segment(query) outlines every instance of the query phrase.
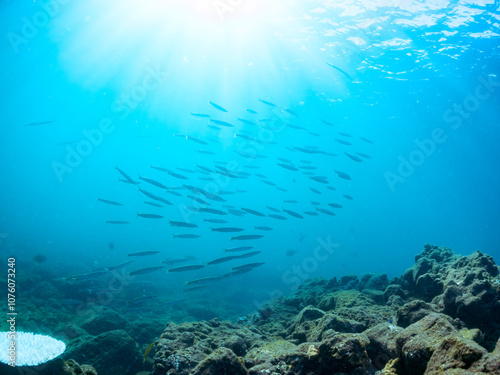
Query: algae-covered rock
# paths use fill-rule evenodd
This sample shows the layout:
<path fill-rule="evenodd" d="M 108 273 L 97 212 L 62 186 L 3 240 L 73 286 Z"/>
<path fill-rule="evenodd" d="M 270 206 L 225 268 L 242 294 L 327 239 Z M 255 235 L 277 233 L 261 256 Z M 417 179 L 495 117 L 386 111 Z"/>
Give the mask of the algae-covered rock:
<path fill-rule="evenodd" d="M 97 336 L 81 336 L 71 341 L 67 346 L 66 352 L 62 356 L 62 358 L 73 359 L 81 363 L 91 363 L 99 374 L 131 374 L 140 370 L 142 363 L 142 354 L 134 340 L 124 330 L 116 330 L 103 333 Z"/>
<path fill-rule="evenodd" d="M 383 322 L 387 322 L 394 314 L 396 312 L 384 306 L 373 305 L 373 306 L 366 307 L 358 306 L 350 308 L 345 307 L 336 309 L 333 312 L 337 315 L 344 318 L 356 321 L 364 325 L 364 329 L 378 324 Z"/>
<path fill-rule="evenodd" d="M 482 332 L 478 329 L 468 329 L 464 328 L 459 331 L 460 334 L 465 338 L 474 341 L 478 344 L 480 345 L 482 344 L 484 340 L 484 336 Z"/>
<path fill-rule="evenodd" d="M 324 312 L 311 306 L 308 306 L 301 311 L 294 322 L 290 326 L 288 332 L 288 338 L 295 341 L 295 343 L 312 342 L 321 341 L 324 332 L 332 329 L 341 332 L 358 333 L 363 331 L 366 327 L 365 325 L 354 320 L 346 318 L 333 314 Z"/>
<path fill-rule="evenodd" d="M 358 276 L 356 275 L 345 275 L 341 277 L 341 285 L 344 287 L 349 286 L 347 285 L 353 286 L 358 284 L 359 283 Z"/>
<path fill-rule="evenodd" d="M 266 363 L 269 365 L 275 363 L 277 358 L 283 358 L 292 354 L 296 350 L 297 346 L 285 340 L 278 340 L 250 349 L 244 358 L 251 361 L 253 367 L 255 365 L 260 365 Z"/>
<path fill-rule="evenodd" d="M 386 300 L 387 302 L 391 296 L 398 296 L 402 299 L 406 298 L 406 295 L 401 285 L 397 284 L 392 284 L 388 286 L 387 286 L 384 292 L 384 296 Z"/>
<path fill-rule="evenodd" d="M 389 281 L 386 274 L 369 273 L 362 276 L 358 287 L 360 290 L 367 289 L 375 290 L 384 291 L 389 284 Z"/>
<path fill-rule="evenodd" d="M 424 251 L 416 257 L 416 264 L 411 268 L 407 270 L 401 279 L 401 285 L 408 293 L 433 305 L 432 310 L 447 314 L 453 319 L 457 318 L 464 322 L 469 328 L 479 328 L 485 335 L 485 344 L 488 348 L 492 349 L 499 335 L 498 330 L 500 323 L 500 282 L 498 278 L 500 271 L 499 267 L 495 264 L 492 257 L 477 251 L 468 256 L 461 256 L 454 254 L 449 248 L 426 245 Z M 399 324 L 404 326 L 399 320 Z"/>
<path fill-rule="evenodd" d="M 142 319 L 134 321 L 130 324 L 127 331 L 134 340 L 139 343 L 146 343 L 148 344 L 152 342 L 161 335 L 165 327 L 165 323 L 159 319 Z"/>
<path fill-rule="evenodd" d="M 82 365 L 79 364 L 75 361 L 71 359 L 65 362 L 64 363 L 65 367 L 64 368 L 64 375 L 97 375 L 97 372 L 93 366 L 84 364 Z"/>
<path fill-rule="evenodd" d="M 72 359 L 65 361 L 60 358 L 57 358 L 53 360 L 37 366 L 32 366 L 12 367 L 2 363 L 0 363 L 0 374 L 5 375 L 18 375 L 22 374 L 27 375 L 98 375 L 94 367 L 90 365 L 84 364 L 81 365 Z"/>
<path fill-rule="evenodd" d="M 363 331 L 366 327 L 365 325 L 356 321 L 349 319 L 344 318 L 334 314 L 327 313 L 322 318 L 317 321 L 315 325 L 307 334 L 307 341 L 312 342 L 321 341 L 325 332 L 329 330 L 333 330 L 338 332 L 347 333 L 359 333 Z"/>
<path fill-rule="evenodd" d="M 432 305 L 421 300 L 415 300 L 406 304 L 397 311 L 397 324 L 402 327 L 407 327 L 412 324 L 433 313 L 436 312 L 434 307 Z"/>
<path fill-rule="evenodd" d="M 372 299 L 375 303 L 379 304 L 383 304 L 385 301 L 384 291 L 373 289 L 369 289 L 365 288 L 367 289 L 362 289 L 361 292 Z"/>
<path fill-rule="evenodd" d="M 140 375 L 152 367 L 153 375 L 207 375 L 211 374 L 276 375 L 376 375 L 500 375 L 500 271 L 492 258 L 478 251 L 466 256 L 455 255 L 449 248 L 427 245 L 415 259 L 415 265 L 398 277 L 388 280 L 385 274 L 350 275 L 328 280 L 317 278 L 308 279 L 291 295 L 274 299 L 266 303 L 248 303 L 254 306 L 237 324 L 217 319 L 226 306 L 216 306 L 196 300 L 177 315 L 181 321 L 195 318 L 203 321 L 164 325 L 164 315 L 155 316 L 160 310 L 153 307 L 137 320 L 128 322 L 119 305 L 111 309 L 96 305 L 86 313 L 68 316 L 71 307 L 52 301 L 59 310 L 53 311 L 48 307 L 36 313 L 37 321 L 27 323 L 30 328 L 42 327 L 48 333 L 56 331 L 68 343 L 66 353 L 43 368 L 34 369 L 41 375 L 102 374 Z M 60 299 L 72 294 L 58 289 L 56 284 L 50 283 L 51 294 Z M 30 300 L 21 303 L 24 311 L 35 311 L 35 304 Z M 144 365 L 142 359 L 146 349 L 153 340 L 155 344 Z M 95 366 L 80 365 L 69 358 Z M 0 363 L 0 373 L 8 373 Z M 65 282 L 65 288 L 73 287 Z"/>
<path fill-rule="evenodd" d="M 238 356 L 243 356 L 245 355 L 248 348 L 247 344 L 243 338 L 237 335 L 231 335 L 226 341 L 225 346 L 230 349 Z"/>
<path fill-rule="evenodd" d="M 318 319 L 322 317 L 325 313 L 325 312 L 312 306 L 307 306 L 298 314 L 296 319 L 294 323 L 298 325 L 304 322 Z"/>
<path fill-rule="evenodd" d="M 500 338 L 499 338 L 493 351 L 493 354 L 498 355 L 500 355 Z"/>
<path fill-rule="evenodd" d="M 340 291 L 335 293 L 335 304 L 336 308 L 351 308 L 357 306 L 370 306 L 374 304 L 373 300 L 360 292 L 355 290 L 350 290 L 346 291 Z"/>
<path fill-rule="evenodd" d="M 409 326 L 397 335 L 396 339 L 397 351 L 397 356 L 402 358 L 401 366 L 405 368 L 409 375 L 416 375 L 423 374 L 432 355 L 439 347 L 443 339 L 448 336 L 458 332 L 449 321 L 445 315 L 436 313 L 432 313 L 415 323 Z"/>
<path fill-rule="evenodd" d="M 196 366 L 192 373 L 194 375 L 221 375 L 225 374 L 230 375 L 248 375 L 248 372 L 244 365 L 244 362 L 240 359 L 230 350 L 226 348 L 218 348 L 204 360 Z"/>
<path fill-rule="evenodd" d="M 80 324 L 80 327 L 90 334 L 93 335 L 98 335 L 104 332 L 122 329 L 126 329 L 128 322 L 119 314 L 113 310 L 105 308 L 102 308 L 98 314 L 92 316 L 84 322 Z"/>
<path fill-rule="evenodd" d="M 232 352 L 232 356 L 243 356 L 252 345 L 261 345 L 272 340 L 264 335 L 255 327 L 248 327 L 228 322 L 222 322 L 214 319 L 208 322 L 197 322 L 177 324 L 169 323 L 160 337 L 158 341 L 153 369 L 155 375 L 165 374 L 174 375 L 190 375 L 198 365 L 204 361 L 213 353 L 221 349 L 218 353 Z M 206 368 L 202 367 L 203 371 L 210 371 Z M 219 363 L 212 358 L 212 363 Z"/>
<path fill-rule="evenodd" d="M 369 344 L 369 340 L 364 334 L 344 334 L 331 331 L 331 335 L 325 334 L 325 338 L 318 347 L 318 362 L 321 364 L 322 374 L 329 374 L 333 372 L 343 372 L 351 374 L 365 374 L 370 366 L 370 361 L 365 347 Z"/>
<path fill-rule="evenodd" d="M 296 343 L 301 343 L 307 341 L 308 334 L 311 329 L 314 329 L 315 325 L 313 321 L 322 317 L 325 313 L 325 312 L 312 306 L 307 306 L 298 314 L 288 329 L 288 338 L 295 340 Z"/>
<path fill-rule="evenodd" d="M 318 306 L 321 310 L 326 311 L 330 311 L 335 309 L 336 307 L 336 293 L 328 293 L 322 297 L 318 304 Z"/>
<path fill-rule="evenodd" d="M 367 336 L 371 343 L 367 347 L 367 352 L 372 361 L 372 362 L 377 369 L 382 369 L 390 359 L 397 358 L 399 354 L 397 346 L 397 337 L 403 330 L 403 328 L 389 323 L 381 323 L 362 332 Z"/>
<path fill-rule="evenodd" d="M 282 364 L 280 369 L 279 366 L 273 367 L 274 374 L 308 374 L 321 375 L 340 374 L 344 373 L 351 374 L 366 374 L 370 366 L 370 362 L 365 349 L 369 341 L 366 336 L 358 334 L 342 334 L 331 330 L 324 333 L 324 339 L 318 343 L 303 343 L 283 356 L 274 359 L 269 363 Z M 251 374 L 266 374 L 272 372 L 254 372 L 254 367 L 250 371 Z M 262 365 L 258 369 L 263 370 Z M 286 364 L 285 370 L 283 365 Z"/>
<path fill-rule="evenodd" d="M 429 374 L 430 373 L 453 369 L 469 369 L 474 363 L 478 361 L 487 354 L 486 350 L 471 340 L 466 339 L 459 335 L 450 335 L 442 340 L 439 346 L 435 350 L 429 360 L 426 370 Z"/>

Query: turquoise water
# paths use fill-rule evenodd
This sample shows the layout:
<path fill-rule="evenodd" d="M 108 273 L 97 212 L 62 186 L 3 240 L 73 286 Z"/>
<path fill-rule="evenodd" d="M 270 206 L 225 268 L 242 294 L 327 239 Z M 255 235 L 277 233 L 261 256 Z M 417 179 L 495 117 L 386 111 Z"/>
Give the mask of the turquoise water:
<path fill-rule="evenodd" d="M 270 298 L 291 293 L 305 278 L 381 272 L 395 277 L 409 267 L 425 243 L 447 246 L 464 255 L 478 249 L 500 260 L 498 150 L 499 132 L 499 2 L 339 1 L 264 2 L 256 1 L 230 1 L 142 2 L 54 1 L 46 2 L 6 1 L 1 5 L 2 95 L 0 255 L 16 257 L 19 277 L 37 271 L 50 281 L 62 278 L 83 288 L 105 288 L 111 275 L 96 277 L 89 282 L 70 278 L 133 260 L 121 273 L 133 281 L 150 282 L 144 287 L 111 292 L 113 300 L 129 300 L 149 294 L 163 302 L 185 300 L 237 314 L 253 311 Z M 250 245 L 259 255 L 174 274 L 165 270 L 182 265 L 201 265 L 229 254 L 222 249 Z M 225 275 L 234 267 L 253 262 L 266 263 L 245 274 L 222 278 L 197 292 L 185 293 L 186 281 Z M 148 267 L 161 266 L 164 259 L 190 257 L 187 262 L 135 277 L 127 274 Z M 163 203 L 145 196 L 138 187 L 173 203 L 159 208 L 143 202 Z M 83 292 L 69 288 L 59 299 L 85 299 Z M 168 221 L 195 223 L 196 228 L 174 228 Z M 238 227 L 242 232 L 222 233 L 210 230 L 217 227 Z M 126 254 L 143 251 L 160 251 L 154 255 L 137 258 Z M 225 200 L 215 200 L 184 185 L 205 190 Z M 201 206 L 224 211 L 225 216 L 198 211 Z M 228 213 L 245 207 L 261 212 L 264 216 L 247 213 Z M 124 183 L 117 167 L 141 185 Z M 165 184 L 166 190 L 139 179 L 139 175 Z M 254 240 L 230 240 L 236 235 L 262 235 Z M 157 166 L 185 176 L 184 180 L 150 166 Z M 137 213 L 164 216 L 159 219 L 137 217 Z M 38 264 L 31 257 L 44 254 L 46 261 Z M 210 203 L 207 207 L 187 196 L 194 196 Z M 223 219 L 228 223 L 209 223 L 203 219 Z M 199 238 L 173 238 L 182 234 L 195 234 Z M 97 199 L 116 201 L 122 206 L 108 204 Z M 282 210 L 290 210 L 304 217 L 298 218 Z M 350 179 L 341 178 L 336 170 L 348 174 Z M 105 221 L 124 221 L 128 224 L 112 224 Z M 283 215 L 283 221 L 268 214 Z"/>

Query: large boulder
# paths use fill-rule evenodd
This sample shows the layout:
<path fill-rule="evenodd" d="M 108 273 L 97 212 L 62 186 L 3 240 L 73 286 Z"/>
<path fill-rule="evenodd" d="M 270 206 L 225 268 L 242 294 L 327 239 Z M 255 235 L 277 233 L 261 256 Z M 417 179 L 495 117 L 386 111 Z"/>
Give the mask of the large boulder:
<path fill-rule="evenodd" d="M 128 322 L 119 314 L 115 311 L 107 308 L 103 308 L 99 313 L 91 316 L 79 325 L 80 327 L 90 334 L 93 335 L 98 335 L 105 332 L 116 330 L 126 330 Z"/>
<path fill-rule="evenodd" d="M 92 365 L 99 374 L 134 374 L 142 368 L 142 355 L 136 342 L 124 330 L 115 330 L 103 333 L 97 336 L 81 336 L 73 340 L 67 345 L 67 349 L 61 358 L 73 359 L 81 363 L 88 363 Z"/>
<path fill-rule="evenodd" d="M 444 315 L 436 313 L 432 313 L 415 323 L 414 323 L 399 333 L 396 339 L 396 345 L 397 355 L 402 361 L 401 365 L 406 369 L 409 375 L 422 375 L 425 371 L 430 358 L 440 345 L 443 339 L 457 331 Z"/>

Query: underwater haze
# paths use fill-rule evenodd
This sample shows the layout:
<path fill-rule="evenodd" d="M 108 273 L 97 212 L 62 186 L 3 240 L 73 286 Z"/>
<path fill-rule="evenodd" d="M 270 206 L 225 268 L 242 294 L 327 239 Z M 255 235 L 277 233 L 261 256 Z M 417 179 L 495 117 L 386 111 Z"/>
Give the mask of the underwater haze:
<path fill-rule="evenodd" d="M 87 298 L 118 274 L 127 280 L 123 288 L 106 296 L 114 310 L 126 313 L 164 310 L 171 321 L 210 317 L 206 311 L 216 311 L 219 318 L 232 319 L 258 310 L 266 301 L 293 293 L 304 280 L 313 277 L 332 278 L 374 272 L 397 276 L 410 266 L 425 244 L 446 246 L 463 255 L 479 250 L 500 261 L 499 143 L 500 139 L 500 5 L 497 0 L 408 1 L 266 1 L 54 0 L 1 2 L 2 122 L 0 192 L 0 252 L 2 259 L 15 258 L 19 283 L 34 273 L 69 285 L 62 294 L 44 296 L 67 304 Z M 32 283 L 18 292 L 18 300 L 31 297 Z M 207 308 L 198 310 L 184 313 L 195 305 Z"/>

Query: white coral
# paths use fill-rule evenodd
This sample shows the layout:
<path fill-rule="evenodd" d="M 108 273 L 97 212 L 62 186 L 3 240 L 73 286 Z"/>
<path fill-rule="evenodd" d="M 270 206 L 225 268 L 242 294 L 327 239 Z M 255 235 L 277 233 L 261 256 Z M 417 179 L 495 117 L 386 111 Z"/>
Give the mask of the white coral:
<path fill-rule="evenodd" d="M 16 332 L 15 339 L 16 344 L 15 357 L 15 366 L 35 366 L 46 362 L 58 356 L 64 352 L 66 347 L 65 343 L 48 336 L 24 332 Z M 10 357 L 11 353 L 9 348 L 14 340 L 8 337 L 9 332 L 0 332 L 0 361 L 7 364 L 12 363 Z"/>

